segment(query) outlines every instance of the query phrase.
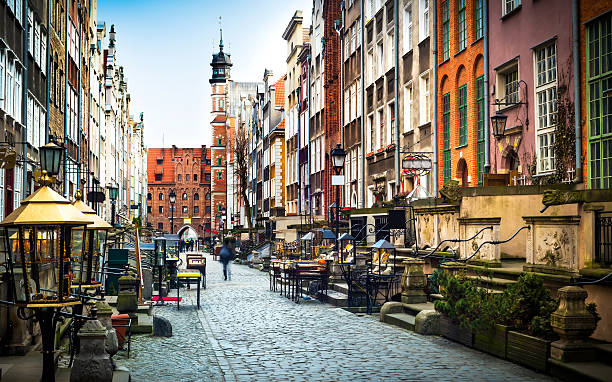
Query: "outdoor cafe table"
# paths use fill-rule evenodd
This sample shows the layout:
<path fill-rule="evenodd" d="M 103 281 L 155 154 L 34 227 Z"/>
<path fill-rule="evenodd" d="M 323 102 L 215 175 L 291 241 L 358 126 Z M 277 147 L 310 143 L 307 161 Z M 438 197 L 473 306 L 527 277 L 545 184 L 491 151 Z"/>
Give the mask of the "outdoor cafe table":
<path fill-rule="evenodd" d="M 179 271 L 176 276 L 177 284 L 177 310 L 180 310 L 180 284 L 183 283 L 188 285 L 195 284 L 197 285 L 197 306 L 200 310 L 200 287 L 202 279 L 202 276 L 200 272 L 191 272 Z"/>

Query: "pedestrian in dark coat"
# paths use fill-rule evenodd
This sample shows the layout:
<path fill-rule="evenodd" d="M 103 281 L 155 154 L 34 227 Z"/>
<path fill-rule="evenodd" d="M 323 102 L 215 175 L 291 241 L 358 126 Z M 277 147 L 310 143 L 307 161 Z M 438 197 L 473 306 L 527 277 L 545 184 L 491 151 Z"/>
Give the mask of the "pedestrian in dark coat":
<path fill-rule="evenodd" d="M 221 262 L 223 266 L 223 270 L 224 280 L 231 280 L 231 270 L 230 265 L 234 258 L 234 250 L 232 246 L 231 242 L 229 238 L 224 238 L 223 245 L 219 253 L 220 262 Z"/>

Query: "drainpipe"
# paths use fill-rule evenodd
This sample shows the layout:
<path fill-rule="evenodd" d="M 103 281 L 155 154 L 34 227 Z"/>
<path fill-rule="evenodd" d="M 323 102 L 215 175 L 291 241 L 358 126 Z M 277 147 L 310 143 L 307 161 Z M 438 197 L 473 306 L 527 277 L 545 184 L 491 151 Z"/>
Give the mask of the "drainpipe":
<path fill-rule="evenodd" d="M 433 85 L 433 109 L 434 111 L 432 120 L 433 142 L 433 149 L 434 153 L 433 160 L 433 172 L 434 176 L 433 183 L 433 195 L 436 199 L 438 195 L 439 169 L 438 163 L 439 157 L 438 132 L 438 63 L 437 54 L 438 56 L 437 47 L 437 1 L 432 10 L 433 25 L 432 38 L 432 49 Z M 484 1 L 485 5 L 488 1 Z"/>
<path fill-rule="evenodd" d="M 310 179 L 311 175 L 311 139 L 310 132 L 311 108 L 311 85 L 310 83 L 311 79 L 310 75 L 311 71 L 311 56 L 310 52 L 307 56 L 307 67 L 308 75 L 307 73 L 308 83 L 308 98 L 307 102 L 308 114 L 308 147 L 307 151 L 308 159 L 307 164 L 308 162 L 308 201 L 309 199 L 308 208 L 308 212 L 311 217 L 312 215 L 311 185 Z"/>
<path fill-rule="evenodd" d="M 50 36 L 50 31 L 51 9 L 51 5 L 48 8 L 47 33 L 47 39 L 46 43 L 47 47 L 46 49 L 47 53 L 46 62 L 47 62 L 46 67 L 47 68 L 46 75 L 47 80 L 46 83 L 46 102 L 45 131 L 45 145 L 50 140 L 48 139 L 49 133 L 49 118 L 50 108 L 49 110 L 50 102 L 50 86 L 51 70 L 50 59 L 51 55 Z"/>
<path fill-rule="evenodd" d="M 301 126 L 300 122 L 301 102 L 299 95 L 298 96 L 298 102 L 296 106 L 297 110 L 297 168 L 298 176 L 297 199 L 297 211 L 301 220 L 301 168 L 299 159 L 300 147 L 300 130 Z M 300 89 L 301 87 L 301 75 L 300 77 Z"/>
<path fill-rule="evenodd" d="M 68 47 L 67 30 L 69 21 L 69 11 L 68 0 L 65 0 L 65 7 L 66 10 L 65 15 L 65 26 L 66 30 L 64 30 L 65 40 L 64 39 L 65 49 L 65 60 L 64 83 L 64 152 L 64 164 L 63 168 L 64 172 L 63 177 L 63 192 L 65 198 L 68 192 L 67 183 L 67 168 L 68 158 L 67 147 L 66 142 L 67 144 L 68 112 L 67 94 L 68 92 L 68 59 L 69 61 Z"/>
<path fill-rule="evenodd" d="M 394 104 L 395 126 L 395 185 L 396 193 L 398 193 L 400 189 L 400 173 L 401 169 L 400 152 L 399 105 L 399 8 L 399 0 L 394 0 L 394 24 L 395 34 L 394 38 L 395 52 L 394 85 L 395 100 Z"/>
<path fill-rule="evenodd" d="M 572 30 L 573 36 L 573 55 L 574 77 L 574 102 L 575 124 L 575 156 L 576 178 L 573 180 L 577 183 L 582 183 L 583 181 L 582 154 L 581 152 L 582 148 L 581 111 L 580 78 L 581 80 L 580 63 L 579 40 L 578 0 L 572 0 L 572 22 L 573 26 Z"/>
<path fill-rule="evenodd" d="M 340 142 L 341 146 L 346 150 L 344 146 L 344 126 L 345 122 L 344 117 L 344 62 L 345 59 L 344 54 L 344 38 L 343 34 L 345 22 L 345 4 L 342 0 L 340 4 L 340 9 L 342 16 L 341 25 L 335 24 L 334 28 L 338 35 L 340 43 L 340 54 L 341 58 L 340 73 L 340 78 L 339 80 L 341 93 L 340 96 L 340 121 L 341 133 Z"/>
<path fill-rule="evenodd" d="M 78 146 L 77 155 L 77 187 L 80 188 L 81 172 L 81 150 L 82 110 L 81 104 L 82 90 L 82 66 L 80 57 L 75 58 L 79 61 L 78 79 L 77 83 L 78 89 L 78 107 L 77 111 L 78 115 L 77 130 L 77 148 Z M 79 18 L 79 55 L 82 54 L 82 22 L 83 24 L 82 15 L 82 6 L 79 2 L 78 9 L 78 13 L 77 17 Z"/>
<path fill-rule="evenodd" d="M 364 208 L 365 204 L 365 129 L 365 105 L 366 101 L 365 96 L 365 82 L 364 84 L 365 66 L 364 60 L 365 54 L 365 40 L 364 31 L 365 27 L 364 10 L 364 0 L 360 0 L 360 33 L 361 37 L 360 58 L 361 74 L 360 72 L 361 95 L 362 101 L 361 108 L 360 133 L 361 156 L 360 160 L 361 164 L 360 173 L 360 193 L 359 208 Z"/>
<path fill-rule="evenodd" d="M 27 115 L 28 83 L 29 65 L 28 66 L 29 59 L 28 55 L 29 39 L 29 32 L 27 19 L 24 25 L 25 25 L 24 41 L 23 45 L 24 59 L 23 65 L 24 69 L 22 76 L 22 113 L 23 128 L 22 139 L 23 142 L 27 142 Z M 27 155 L 28 143 L 23 145 L 23 154 L 24 164 L 22 170 L 22 179 L 21 196 L 23 200 L 25 196 L 27 185 Z M 27 16 L 28 12 L 27 1 L 24 1 L 22 7 L 22 14 Z M 15 181 L 19 181 L 16 178 Z"/>
<path fill-rule="evenodd" d="M 484 46 L 484 80 L 485 100 L 486 104 L 484 108 L 484 137 L 485 141 L 484 148 L 485 149 L 484 156 L 485 163 L 484 164 L 484 172 L 489 173 L 491 165 L 490 164 L 490 136 L 489 131 L 490 111 L 488 102 L 489 86 L 489 45 L 488 22 L 488 1 L 483 1 Z"/>

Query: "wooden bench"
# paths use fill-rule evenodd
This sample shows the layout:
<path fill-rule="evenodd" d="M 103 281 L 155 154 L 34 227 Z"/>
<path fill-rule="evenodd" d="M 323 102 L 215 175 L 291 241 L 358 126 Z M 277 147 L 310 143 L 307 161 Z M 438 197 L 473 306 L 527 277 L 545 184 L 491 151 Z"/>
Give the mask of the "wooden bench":
<path fill-rule="evenodd" d="M 186 260 L 187 262 L 186 268 L 189 270 L 195 270 L 199 271 L 202 277 L 203 282 L 202 283 L 202 288 L 206 289 L 206 259 L 204 256 L 197 254 L 187 254 Z"/>
<path fill-rule="evenodd" d="M 182 272 L 178 272 L 176 276 L 177 284 L 177 310 L 180 310 L 180 284 L 183 283 L 189 285 L 193 283 L 197 285 L 197 306 L 200 310 L 200 286 L 202 279 L 202 275 L 198 272 L 199 273 L 193 272 Z"/>

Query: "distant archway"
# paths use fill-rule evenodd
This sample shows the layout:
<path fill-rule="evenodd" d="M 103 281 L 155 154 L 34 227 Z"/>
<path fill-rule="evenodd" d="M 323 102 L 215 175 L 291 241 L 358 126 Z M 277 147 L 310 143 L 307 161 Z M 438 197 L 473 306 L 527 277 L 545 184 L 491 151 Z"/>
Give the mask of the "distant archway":
<path fill-rule="evenodd" d="M 198 237 L 198 231 L 189 225 L 185 225 L 177 231 L 177 235 L 178 235 L 180 239 L 197 239 Z"/>
<path fill-rule="evenodd" d="M 461 186 L 463 187 L 467 187 L 469 186 L 468 181 L 468 170 L 467 163 L 464 158 L 461 158 L 458 163 L 457 168 L 457 177 L 462 180 L 461 181 Z"/>

